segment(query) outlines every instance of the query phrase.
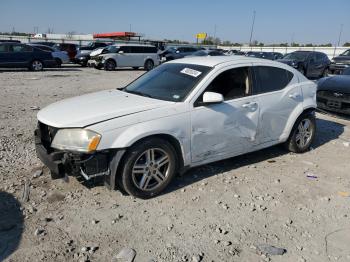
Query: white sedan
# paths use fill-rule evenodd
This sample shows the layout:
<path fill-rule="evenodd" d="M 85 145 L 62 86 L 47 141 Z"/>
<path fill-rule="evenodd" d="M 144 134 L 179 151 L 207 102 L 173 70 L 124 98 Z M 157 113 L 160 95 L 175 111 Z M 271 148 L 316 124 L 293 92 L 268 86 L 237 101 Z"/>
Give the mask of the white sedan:
<path fill-rule="evenodd" d="M 118 186 L 131 195 L 142 198 L 147 198 L 157 195 L 167 187 L 176 174 L 183 172 L 189 168 L 251 152 L 277 144 L 284 143 L 289 150 L 300 153 L 308 150 L 315 136 L 316 85 L 293 68 L 278 62 L 237 56 L 228 57 L 198 57 L 175 60 L 164 64 L 143 75 L 121 90 L 108 90 L 68 99 L 50 105 L 38 112 L 38 127 L 35 133 L 37 156 L 50 168 L 53 179 L 69 175 L 82 176 L 87 180 L 101 176 L 112 190 Z"/>

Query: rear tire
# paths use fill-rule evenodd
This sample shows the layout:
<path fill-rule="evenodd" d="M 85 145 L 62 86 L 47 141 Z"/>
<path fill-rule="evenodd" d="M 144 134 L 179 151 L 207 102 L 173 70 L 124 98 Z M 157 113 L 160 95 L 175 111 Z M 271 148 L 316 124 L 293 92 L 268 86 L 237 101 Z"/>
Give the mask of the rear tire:
<path fill-rule="evenodd" d="M 154 62 L 151 60 L 149 59 L 145 61 L 144 68 L 146 71 L 149 71 L 153 69 L 154 67 Z"/>
<path fill-rule="evenodd" d="M 285 147 L 290 151 L 296 153 L 303 153 L 308 151 L 315 137 L 316 129 L 316 123 L 315 116 L 310 113 L 303 113 L 297 120 L 294 125 L 290 135 L 288 139 L 285 143 Z"/>
<path fill-rule="evenodd" d="M 110 59 L 111 60 L 107 60 L 104 65 L 104 69 L 107 71 L 114 71 L 116 67 L 116 63 L 115 61 Z"/>
<path fill-rule="evenodd" d="M 61 67 L 62 63 L 62 60 L 59 58 L 55 58 L 56 63 L 57 67 Z"/>
<path fill-rule="evenodd" d="M 121 173 L 118 177 L 118 182 L 127 193 L 133 196 L 144 199 L 150 198 L 155 196 L 162 192 L 169 184 L 175 176 L 178 161 L 176 152 L 172 145 L 165 140 L 158 138 L 150 138 L 133 145 L 128 151 L 123 159 Z"/>

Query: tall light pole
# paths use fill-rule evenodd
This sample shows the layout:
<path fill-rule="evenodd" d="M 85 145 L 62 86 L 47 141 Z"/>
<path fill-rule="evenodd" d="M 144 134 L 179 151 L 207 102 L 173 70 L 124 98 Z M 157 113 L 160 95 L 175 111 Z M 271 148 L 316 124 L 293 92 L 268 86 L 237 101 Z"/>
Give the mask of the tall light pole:
<path fill-rule="evenodd" d="M 217 27 L 215 23 L 214 28 L 214 40 L 216 37 L 216 33 Z"/>
<path fill-rule="evenodd" d="M 334 57 L 336 52 L 337 46 L 341 45 L 340 44 L 341 36 L 343 28 L 343 24 L 341 24 L 340 29 L 338 41 L 334 49 L 333 57 Z"/>
<path fill-rule="evenodd" d="M 253 32 L 255 21 L 256 12 L 254 9 L 253 14 L 253 19 L 251 29 L 250 35 L 249 46 L 251 46 L 252 36 L 253 36 Z"/>

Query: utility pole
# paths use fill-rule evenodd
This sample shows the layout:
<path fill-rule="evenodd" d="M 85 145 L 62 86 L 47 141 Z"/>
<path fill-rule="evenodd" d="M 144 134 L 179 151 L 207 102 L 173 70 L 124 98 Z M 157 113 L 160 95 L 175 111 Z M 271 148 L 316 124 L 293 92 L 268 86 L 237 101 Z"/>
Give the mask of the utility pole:
<path fill-rule="evenodd" d="M 339 47 L 340 43 L 343 27 L 343 24 L 341 24 L 340 27 L 340 29 L 338 41 L 334 49 L 333 57 L 335 57 L 335 55 L 337 47 L 338 45 Z"/>
<path fill-rule="evenodd" d="M 254 9 L 253 14 L 253 19 L 251 29 L 250 38 L 249 42 L 249 46 L 251 46 L 252 36 L 253 36 L 253 32 L 255 21 L 256 12 Z"/>
<path fill-rule="evenodd" d="M 131 24 L 129 24 L 129 32 L 131 32 Z"/>
<path fill-rule="evenodd" d="M 214 28 L 214 38 L 215 40 L 216 36 L 217 27 L 215 23 Z"/>

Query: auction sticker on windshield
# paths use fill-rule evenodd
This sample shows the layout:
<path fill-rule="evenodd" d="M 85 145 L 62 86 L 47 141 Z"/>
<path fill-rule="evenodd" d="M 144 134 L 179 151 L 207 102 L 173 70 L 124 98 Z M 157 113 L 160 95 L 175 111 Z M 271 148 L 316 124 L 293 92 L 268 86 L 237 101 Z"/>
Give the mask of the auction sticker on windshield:
<path fill-rule="evenodd" d="M 189 75 L 193 77 L 198 77 L 202 72 L 192 69 L 188 68 L 184 68 L 184 69 L 180 71 L 181 73 Z"/>

